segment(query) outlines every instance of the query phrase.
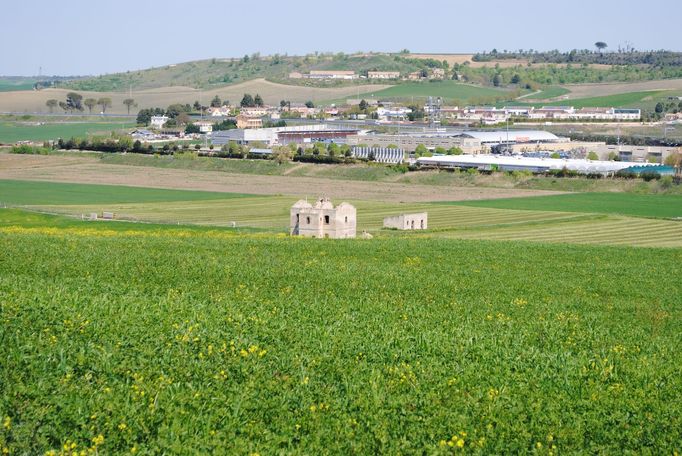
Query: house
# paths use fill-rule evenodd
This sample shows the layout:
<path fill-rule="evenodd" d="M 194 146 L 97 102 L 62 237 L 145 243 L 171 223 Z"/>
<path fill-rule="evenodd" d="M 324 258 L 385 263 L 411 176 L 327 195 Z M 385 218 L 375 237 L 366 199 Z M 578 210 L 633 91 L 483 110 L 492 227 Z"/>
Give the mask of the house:
<path fill-rule="evenodd" d="M 311 79 L 343 79 L 347 80 L 358 79 L 358 75 L 353 71 L 326 70 L 311 70 L 308 77 Z"/>
<path fill-rule="evenodd" d="M 211 133 L 212 131 L 213 124 L 212 122 L 204 121 L 198 121 L 193 123 L 195 125 L 200 128 L 199 129 L 201 133 Z"/>
<path fill-rule="evenodd" d="M 290 214 L 290 234 L 307 237 L 340 239 L 356 237 L 356 208 L 349 203 L 343 202 L 335 207 L 328 198 L 322 197 L 317 200 L 313 206 L 305 200 L 300 200 L 291 207 Z"/>
<path fill-rule="evenodd" d="M 410 80 L 418 80 L 422 79 L 422 72 L 420 71 L 415 71 L 417 72 L 412 72 L 407 75 L 407 79 Z"/>
<path fill-rule="evenodd" d="M 269 107 L 259 106 L 252 107 L 240 107 L 240 115 L 247 117 L 262 117 L 267 115 L 269 111 Z"/>
<path fill-rule="evenodd" d="M 368 71 L 368 78 L 371 79 L 398 79 L 400 76 L 400 72 L 394 71 Z"/>
<path fill-rule="evenodd" d="M 215 117 L 226 117 L 230 115 L 231 110 L 229 106 L 224 105 L 220 107 L 211 107 L 207 108 L 207 111 L 208 115 Z"/>
<path fill-rule="evenodd" d="M 410 113 L 412 113 L 412 109 L 404 107 L 396 107 L 391 109 L 383 107 L 379 107 L 376 112 L 379 121 L 403 121 L 407 120 Z"/>
<path fill-rule="evenodd" d="M 169 118 L 170 117 L 163 115 L 165 116 L 152 116 L 150 122 L 150 124 L 151 128 L 160 129 L 168 122 Z"/>
<path fill-rule="evenodd" d="M 427 230 L 427 221 L 428 215 L 425 211 L 424 213 L 404 214 L 384 218 L 383 225 L 384 228 L 403 230 Z"/>
<path fill-rule="evenodd" d="M 236 125 L 238 129 L 261 128 L 263 127 L 263 123 L 261 118 L 251 117 L 242 115 L 238 115 L 236 119 Z"/>
<path fill-rule="evenodd" d="M 288 77 L 291 79 L 301 79 L 305 76 L 301 73 L 299 72 L 290 72 Z"/>
<path fill-rule="evenodd" d="M 444 79 L 445 75 L 445 70 L 440 68 L 434 68 L 432 71 L 432 79 Z"/>

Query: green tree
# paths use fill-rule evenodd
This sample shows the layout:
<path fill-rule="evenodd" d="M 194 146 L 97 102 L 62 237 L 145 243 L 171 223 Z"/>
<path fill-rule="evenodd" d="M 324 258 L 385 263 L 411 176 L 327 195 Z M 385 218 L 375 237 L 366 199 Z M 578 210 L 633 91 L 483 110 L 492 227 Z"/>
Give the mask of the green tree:
<path fill-rule="evenodd" d="M 655 112 L 658 114 L 660 114 L 664 112 L 664 107 L 663 103 L 659 102 L 655 105 Z"/>
<path fill-rule="evenodd" d="M 445 155 L 447 152 L 445 148 L 440 146 L 437 146 L 434 151 L 436 154 Z"/>
<path fill-rule="evenodd" d="M 594 160 L 599 160 L 599 157 L 596 152 L 592 151 L 588 153 L 587 158 L 589 160 L 596 161 Z"/>
<path fill-rule="evenodd" d="M 607 43 L 600 41 L 599 41 L 595 43 L 595 47 L 597 48 L 600 53 L 602 53 L 604 49 L 605 49 L 608 47 Z"/>
<path fill-rule="evenodd" d="M 94 106 L 95 107 L 97 104 L 97 100 L 93 98 L 88 98 L 83 101 L 83 103 L 89 110 L 90 115 Z"/>
<path fill-rule="evenodd" d="M 495 87 L 499 87 L 501 84 L 501 77 L 499 73 L 496 73 L 493 78 L 492 81 L 492 82 Z"/>
<path fill-rule="evenodd" d="M 417 145 L 414 152 L 416 157 L 418 158 L 424 156 L 429 152 L 425 145 L 421 144 L 420 144 L 418 145 Z"/>
<path fill-rule="evenodd" d="M 127 113 L 130 114 L 130 108 L 136 106 L 135 100 L 132 98 L 127 98 L 123 100 L 123 104 L 127 107 Z"/>
<path fill-rule="evenodd" d="M 364 99 L 362 99 L 359 104 L 359 109 L 363 111 L 366 111 L 368 107 L 368 104 L 366 100 Z"/>
<path fill-rule="evenodd" d="M 447 153 L 449 154 L 447 155 L 461 155 L 463 154 L 463 150 L 459 147 L 455 146 L 449 149 Z"/>
<path fill-rule="evenodd" d="M 264 106 L 264 103 L 262 97 L 258 94 L 257 93 L 254 99 L 254 105 L 260 107 Z"/>
<path fill-rule="evenodd" d="M 54 108 L 58 106 L 58 101 L 55 99 L 50 99 L 46 101 L 46 105 L 49 109 L 50 113 L 53 113 L 54 109 Z"/>
<path fill-rule="evenodd" d="M 305 102 L 305 106 L 309 108 L 314 108 L 315 106 L 313 102 L 313 101 L 310 100 Z"/>
<path fill-rule="evenodd" d="M 97 105 L 101 106 L 102 110 L 102 113 L 106 112 L 106 109 L 112 105 L 112 101 L 111 98 L 107 97 L 102 97 L 97 100 Z"/>
<path fill-rule="evenodd" d="M 69 92 L 66 96 L 66 110 L 72 112 L 76 110 L 79 111 L 83 111 L 83 107 L 82 102 L 83 98 L 80 94 L 73 92 Z M 61 104 L 60 102 L 60 106 L 62 106 Z"/>
<path fill-rule="evenodd" d="M 222 102 L 221 98 L 217 95 L 215 95 L 215 97 L 211 100 L 210 105 L 212 107 L 220 107 L 222 106 Z"/>
<path fill-rule="evenodd" d="M 253 97 L 249 94 L 244 94 L 244 95 L 240 103 L 241 108 L 242 107 L 251 107 L 255 106 L 255 102 Z"/>

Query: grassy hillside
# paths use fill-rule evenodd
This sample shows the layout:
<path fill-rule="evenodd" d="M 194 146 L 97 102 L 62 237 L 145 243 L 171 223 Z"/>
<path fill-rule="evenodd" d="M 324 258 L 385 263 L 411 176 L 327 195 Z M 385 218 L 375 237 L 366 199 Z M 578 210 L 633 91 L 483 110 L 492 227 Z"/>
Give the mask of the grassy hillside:
<path fill-rule="evenodd" d="M 433 82 L 424 82 L 406 83 L 372 93 L 361 94 L 361 97 L 369 98 L 373 97 L 383 100 L 402 100 L 409 101 L 415 98 L 421 102 L 429 96 L 437 97 L 441 97 L 448 103 L 459 101 L 466 103 L 489 102 L 498 99 L 506 100 L 511 98 L 515 95 L 508 90 L 464 84 L 453 81 L 435 81 Z"/>
<path fill-rule="evenodd" d="M 377 70 L 409 72 L 421 69 L 422 65 L 396 60 L 393 56 L 385 54 L 351 55 L 341 53 L 303 56 L 274 56 L 262 57 L 255 55 L 246 58 L 224 59 L 214 59 L 182 63 L 143 70 L 99 76 L 94 78 L 66 83 L 61 86 L 77 90 L 98 91 L 113 91 L 140 90 L 163 87 L 183 86 L 201 89 L 208 89 L 264 77 L 274 81 L 299 84 L 305 81 L 292 81 L 287 78 L 291 71 L 305 72 L 326 69 L 365 71 L 370 70 Z M 341 81 L 322 82 L 324 86 L 343 84 Z M 320 82 L 307 81 L 320 86 Z"/>
<path fill-rule="evenodd" d="M 102 454 L 184 453 L 188 448 L 201 453 L 373 454 L 470 452 L 483 454 L 560 453 L 673 453 L 680 450 L 682 422 L 679 334 L 681 317 L 680 251 L 398 238 L 346 242 L 282 239 L 261 235 L 236 236 L 220 231 L 132 227 L 126 232 L 102 224 L 57 225 L 48 217 L 24 225 L 23 214 L 0 209 L 0 306 L 3 314 L 0 380 L 1 444 L 11 454 L 40 454 L 64 448 Z"/>

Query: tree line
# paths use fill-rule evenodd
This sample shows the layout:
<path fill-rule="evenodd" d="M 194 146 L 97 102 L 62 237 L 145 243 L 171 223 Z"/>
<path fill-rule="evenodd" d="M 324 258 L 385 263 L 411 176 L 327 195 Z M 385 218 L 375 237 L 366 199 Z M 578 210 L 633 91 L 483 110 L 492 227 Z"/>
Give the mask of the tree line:
<path fill-rule="evenodd" d="M 50 99 L 46 101 L 46 105 L 49 109 L 50 113 L 53 113 L 55 108 L 58 106 L 66 113 L 83 112 L 86 106 L 88 108 L 89 114 L 92 114 L 92 109 L 96 106 L 101 106 L 101 113 L 105 113 L 107 108 L 112 107 L 112 100 L 108 97 L 102 97 L 97 99 L 93 98 L 85 98 L 84 100 L 82 95 L 75 92 L 68 92 L 64 101 L 60 101 L 56 99 Z M 123 104 L 127 107 L 129 115 L 131 107 L 136 106 L 135 100 L 131 98 L 127 98 L 123 100 Z"/>

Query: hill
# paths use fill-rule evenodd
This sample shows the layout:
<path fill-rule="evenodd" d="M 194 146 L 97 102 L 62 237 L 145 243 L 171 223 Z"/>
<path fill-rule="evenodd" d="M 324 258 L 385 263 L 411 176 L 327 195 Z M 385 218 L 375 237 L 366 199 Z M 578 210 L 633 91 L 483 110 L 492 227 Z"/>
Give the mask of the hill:
<path fill-rule="evenodd" d="M 254 79 L 243 83 L 217 86 L 211 89 L 199 89 L 177 86 L 131 92 L 138 106 L 131 111 L 133 112 L 143 108 L 164 107 L 174 103 L 193 103 L 197 100 L 206 105 L 216 95 L 237 104 L 245 93 L 260 94 L 266 103 L 276 105 L 283 99 L 294 102 L 317 101 L 333 99 L 342 99 L 372 90 L 382 90 L 390 86 L 381 84 L 333 87 L 311 87 L 281 84 L 259 79 Z M 50 99 L 64 100 L 70 89 L 61 88 L 40 90 L 6 92 L 0 99 L 0 112 L 47 112 L 46 101 Z M 122 101 L 130 96 L 128 92 L 100 92 L 78 91 L 85 98 L 93 98 L 108 97 L 112 99 L 112 107 L 106 112 L 118 114 L 123 114 L 128 111 Z"/>

